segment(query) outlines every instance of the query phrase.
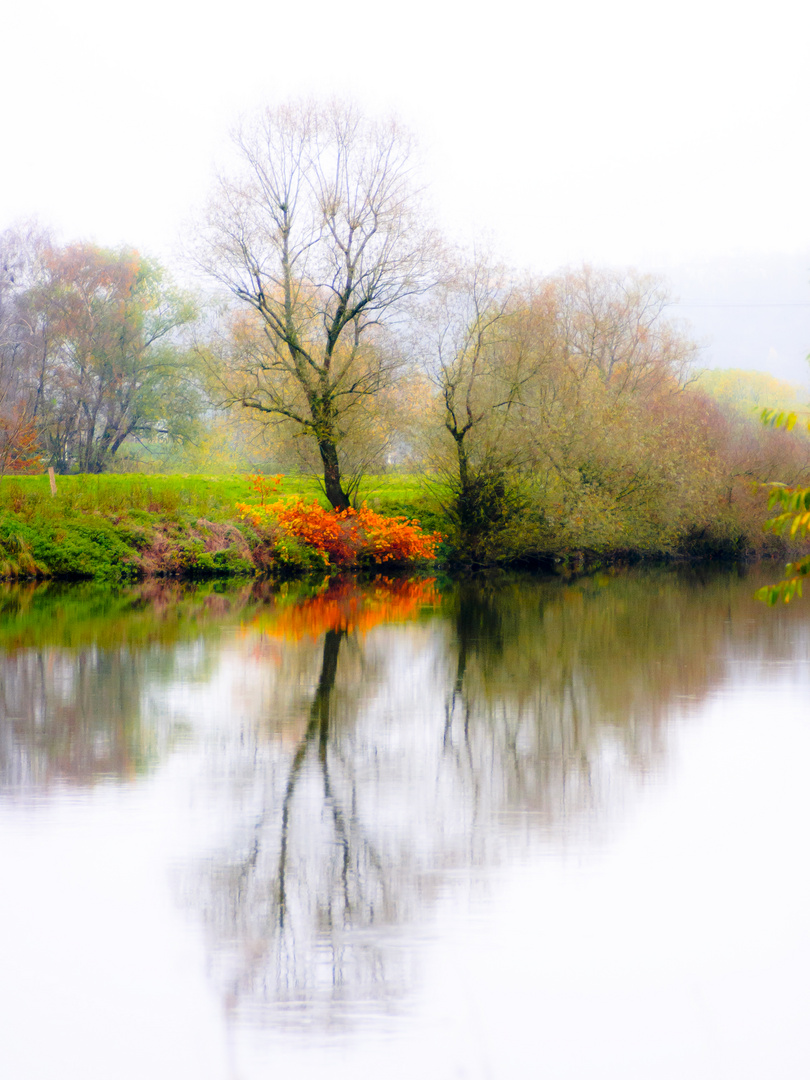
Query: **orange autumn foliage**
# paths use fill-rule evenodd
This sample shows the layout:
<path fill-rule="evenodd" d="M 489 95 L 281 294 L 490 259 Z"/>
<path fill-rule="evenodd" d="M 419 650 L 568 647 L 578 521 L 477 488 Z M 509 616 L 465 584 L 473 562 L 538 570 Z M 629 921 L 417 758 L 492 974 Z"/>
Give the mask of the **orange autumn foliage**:
<path fill-rule="evenodd" d="M 347 567 L 363 563 L 409 562 L 414 560 L 435 558 L 436 549 L 442 538 L 438 532 L 424 533 L 417 520 L 400 517 L 386 517 L 364 506 L 359 510 L 349 509 L 344 511 L 327 510 L 315 500 L 308 502 L 296 497 L 267 505 L 255 506 L 239 503 L 236 508 L 259 529 L 276 525 L 289 536 L 321 553 L 329 564 Z"/>
<path fill-rule="evenodd" d="M 34 421 L 29 419 L 22 409 L 13 410 L 8 416 L 0 416 L 0 477 L 6 473 L 27 473 L 41 468 L 37 430 Z"/>
<path fill-rule="evenodd" d="M 279 474 L 270 477 L 266 477 L 259 474 L 251 474 L 247 477 L 249 485 L 255 494 L 259 499 L 259 505 L 264 509 L 267 505 L 267 501 L 270 496 L 276 494 L 284 475 Z"/>
<path fill-rule="evenodd" d="M 362 587 L 353 582 L 339 581 L 332 584 L 324 592 L 288 605 L 280 605 L 269 611 L 262 612 L 245 630 L 278 639 L 298 641 L 306 637 L 316 640 L 326 631 L 365 632 L 381 624 L 415 619 L 424 607 L 435 608 L 441 600 L 434 579 L 397 581 L 385 578 L 379 578 L 370 585 Z"/>

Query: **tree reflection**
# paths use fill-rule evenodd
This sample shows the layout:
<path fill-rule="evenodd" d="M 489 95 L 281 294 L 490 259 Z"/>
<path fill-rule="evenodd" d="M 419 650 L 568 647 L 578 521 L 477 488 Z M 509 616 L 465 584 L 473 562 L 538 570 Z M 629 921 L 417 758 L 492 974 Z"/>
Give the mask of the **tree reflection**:
<path fill-rule="evenodd" d="M 255 663 L 267 662 L 267 640 L 285 643 L 274 667 L 274 701 L 294 703 L 302 686 L 310 687 L 299 728 L 291 724 L 287 706 L 240 731 L 242 766 L 218 793 L 232 828 L 229 846 L 203 865 L 191 888 L 197 904 L 202 894 L 217 976 L 234 1012 L 273 1016 L 274 1022 L 331 1024 L 349 1020 L 351 1005 L 383 1007 L 399 996 L 412 978 L 412 953 L 400 946 L 396 929 L 421 917 L 448 880 L 463 881 L 541 838 L 559 840 L 582 826 L 599 828 L 605 810 L 666 765 L 667 727 L 673 713 L 704 697 L 724 677 L 729 654 L 772 656 L 784 648 L 784 627 L 762 626 L 750 583 L 722 575 L 707 581 L 653 573 L 595 578 L 568 586 L 529 578 L 473 581 L 445 588 L 439 609 L 434 583 L 422 584 L 422 602 L 411 595 L 408 618 L 430 607 L 433 619 L 397 628 L 386 624 L 397 610 L 393 591 L 382 597 L 345 583 L 290 608 L 282 601 L 262 612 L 246 631 L 245 646 Z"/>
<path fill-rule="evenodd" d="M 0 785 L 5 789 L 44 789 L 55 780 L 85 783 L 104 776 L 131 777 L 148 766 L 150 749 L 141 727 L 139 665 L 133 657 L 114 657 L 89 649 L 75 656 L 33 650 L 0 659 Z"/>
<path fill-rule="evenodd" d="M 195 589 L 174 583 L 150 582 L 133 589 L 110 590 L 94 585 L 0 585 L 0 790 L 41 794 L 55 783 L 90 785 L 102 779 L 128 780 L 150 769 L 164 751 L 169 737 L 165 715 L 149 709 L 150 695 L 181 672 L 202 676 L 203 657 L 193 650 L 185 655 L 177 647 L 211 636 L 263 600 L 250 585 L 223 595 L 212 589 Z"/>
<path fill-rule="evenodd" d="M 356 933 L 395 919 L 397 891 L 391 880 L 392 865 L 373 822 L 363 813 L 362 794 L 368 762 L 345 740 L 379 674 L 377 663 L 362 647 L 362 636 L 377 625 L 412 619 L 439 603 L 433 580 L 379 580 L 363 588 L 350 581 L 336 582 L 322 592 L 290 606 L 283 598 L 252 620 L 251 655 L 262 657 L 261 641 L 269 637 L 303 644 L 304 659 L 314 659 L 309 643 L 318 637 L 318 673 L 303 730 L 295 743 L 259 742 L 251 747 L 256 791 L 252 824 L 239 830 L 244 839 L 242 858 L 212 867 L 213 906 L 207 911 L 217 938 L 233 944 L 219 953 L 228 999 L 234 1007 L 248 1000 L 297 1003 L 339 999 L 341 988 L 365 986 L 368 994 L 389 988 L 397 979 L 379 943 Z M 348 689 L 336 690 L 338 671 L 345 661 Z M 300 671 L 293 662 L 283 674 L 297 682 Z M 245 775 L 240 774 L 238 787 L 244 793 Z"/>
<path fill-rule="evenodd" d="M 807 657 L 809 615 L 803 608 L 766 613 L 752 596 L 759 581 L 729 573 L 705 575 L 649 571 L 565 583 L 505 575 L 437 587 L 436 581 L 386 579 L 291 585 L 279 590 L 251 582 L 225 592 L 159 585 L 118 593 L 0 589 L 0 791 L 42 792 L 55 783 L 137 776 L 166 757 L 176 717 L 191 729 L 181 774 L 211 812 L 210 854 L 186 872 L 187 903 L 203 914 L 215 976 L 233 1012 L 322 1024 L 343 1022 L 359 1003 L 377 1008 L 398 1000 L 413 978 L 414 953 L 401 943 L 400 929 L 421 921 L 436 899 L 539 841 L 558 844 L 604 828 L 612 810 L 666 765 L 672 717 L 687 714 L 732 671 Z"/>

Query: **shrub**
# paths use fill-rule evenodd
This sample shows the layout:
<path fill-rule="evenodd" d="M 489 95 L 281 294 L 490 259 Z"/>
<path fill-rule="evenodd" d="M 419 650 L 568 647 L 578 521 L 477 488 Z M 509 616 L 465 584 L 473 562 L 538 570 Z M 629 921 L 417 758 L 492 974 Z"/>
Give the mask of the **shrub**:
<path fill-rule="evenodd" d="M 450 541 L 456 557 L 464 561 L 485 564 L 512 558 L 521 553 L 527 553 L 527 525 L 530 515 L 529 501 L 519 485 L 511 481 L 504 470 L 496 467 L 484 467 L 475 475 L 469 476 L 464 483 L 451 484 L 452 495 L 447 508 L 447 515 L 451 525 Z"/>
<path fill-rule="evenodd" d="M 318 552 L 327 566 L 334 565 L 346 567 L 367 564 L 411 562 L 415 560 L 435 558 L 436 549 L 441 540 L 440 533 L 425 533 L 417 520 L 401 517 L 385 517 L 364 505 L 360 510 L 329 511 L 316 501 L 294 498 L 256 507 L 239 502 L 237 509 L 258 530 L 271 532 L 275 525 L 281 534 L 276 540 L 277 549 L 284 552 L 290 539 Z"/>

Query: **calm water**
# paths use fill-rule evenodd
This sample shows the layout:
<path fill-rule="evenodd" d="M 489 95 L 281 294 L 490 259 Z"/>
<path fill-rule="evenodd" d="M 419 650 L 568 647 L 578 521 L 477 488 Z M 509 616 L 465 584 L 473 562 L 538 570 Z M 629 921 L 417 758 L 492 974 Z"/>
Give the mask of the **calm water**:
<path fill-rule="evenodd" d="M 808 866 L 810 727 L 810 603 L 776 613 L 751 600 L 757 575 L 638 572 L 564 584 L 517 576 L 463 583 L 388 581 L 273 592 L 252 586 L 222 592 L 155 586 L 113 595 L 86 587 L 0 590 L 0 1075 L 18 1080 L 251 1080 L 268 1077 L 505 1078 L 803 1078 L 810 1074 L 810 870 Z"/>

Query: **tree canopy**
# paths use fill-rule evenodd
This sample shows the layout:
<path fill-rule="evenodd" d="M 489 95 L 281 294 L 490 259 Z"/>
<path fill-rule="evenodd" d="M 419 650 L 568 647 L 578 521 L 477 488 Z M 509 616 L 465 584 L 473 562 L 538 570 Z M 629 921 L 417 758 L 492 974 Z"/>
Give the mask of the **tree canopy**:
<path fill-rule="evenodd" d="M 108 467 L 126 440 L 157 436 L 180 438 L 189 433 L 202 403 L 189 375 L 187 354 L 177 333 L 195 317 L 195 308 L 189 296 L 176 289 L 160 266 L 130 250 L 109 251 L 87 243 L 60 247 L 35 236 L 28 249 L 16 252 L 16 261 L 10 257 L 2 303 L 5 331 L 0 353 L 0 372 L 6 369 L 5 394 L 29 423 L 35 426 L 43 457 L 59 471 L 99 472 Z M 13 237 L 6 237 L 6 249 L 13 248 Z"/>

